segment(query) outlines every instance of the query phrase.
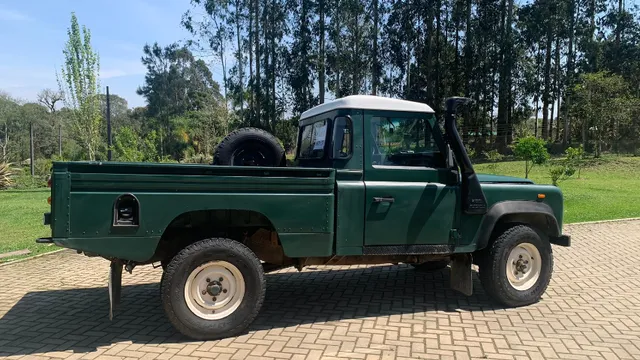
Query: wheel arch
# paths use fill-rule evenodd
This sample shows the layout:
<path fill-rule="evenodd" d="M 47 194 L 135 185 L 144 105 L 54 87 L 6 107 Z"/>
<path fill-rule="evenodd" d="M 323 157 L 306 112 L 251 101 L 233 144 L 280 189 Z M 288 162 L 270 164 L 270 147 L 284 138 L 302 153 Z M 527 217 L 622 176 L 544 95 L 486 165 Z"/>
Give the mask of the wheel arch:
<path fill-rule="evenodd" d="M 223 237 L 234 240 L 244 244 L 253 251 L 263 260 L 265 255 L 269 257 L 268 253 L 274 251 L 284 254 L 278 233 L 272 221 L 264 214 L 256 210 L 244 209 L 211 209 L 209 210 L 198 210 L 188 211 L 176 216 L 165 229 L 155 249 L 154 260 L 165 261 L 173 257 L 182 249 L 189 245 L 202 239 Z"/>
<path fill-rule="evenodd" d="M 551 238 L 555 238 L 560 236 L 560 228 L 558 222 L 552 209 L 549 205 L 541 202 L 527 201 L 504 201 L 493 205 L 484 216 L 475 237 L 475 241 L 477 250 L 482 250 L 487 246 L 496 233 L 513 224 L 520 224 L 529 225 L 539 232 Z"/>

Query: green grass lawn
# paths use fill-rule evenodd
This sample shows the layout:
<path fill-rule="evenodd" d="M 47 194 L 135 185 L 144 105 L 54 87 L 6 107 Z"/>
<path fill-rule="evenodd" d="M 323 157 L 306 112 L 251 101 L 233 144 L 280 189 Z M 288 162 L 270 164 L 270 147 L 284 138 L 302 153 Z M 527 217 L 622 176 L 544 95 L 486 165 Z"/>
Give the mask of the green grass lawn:
<path fill-rule="evenodd" d="M 586 161 L 586 165 L 581 171 L 580 177 L 576 174 L 572 177 L 559 183 L 565 197 L 565 223 L 635 217 L 640 217 L 640 157 L 623 157 L 607 156 L 601 159 L 591 159 Z M 32 255 L 54 250 L 59 248 L 52 245 L 35 244 L 36 237 L 50 236 L 49 226 L 42 226 L 42 215 L 50 209 L 46 200 L 49 195 L 49 188 L 40 190 L 8 191 L 0 191 L 0 253 L 16 250 L 29 249 Z M 496 174 L 524 177 L 524 162 L 519 161 L 497 163 Z M 546 166 L 534 166 L 529 177 L 537 183 L 544 184 L 551 183 Z M 479 164 L 475 166 L 478 172 L 489 173 L 487 164 Z M 9 260 L 0 258 L 0 262 Z"/>
<path fill-rule="evenodd" d="M 50 193 L 49 189 L 41 189 L 39 190 L 0 191 L 0 253 L 4 253 L 16 250 L 29 249 L 31 252 L 30 256 L 58 249 L 59 247 L 52 245 L 36 244 L 34 239 L 51 235 L 49 226 L 43 226 L 43 214 L 50 210 L 46 200 Z M 0 259 L 0 262 L 14 259 L 19 257 L 8 258 Z"/>
<path fill-rule="evenodd" d="M 564 222 L 567 223 L 635 217 L 640 217 L 640 157 L 620 157 L 609 155 L 599 159 L 586 159 L 579 178 L 577 173 L 558 184 L 564 194 L 565 204 Z M 496 174 L 524 177 L 524 161 L 519 161 L 497 163 Z M 534 166 L 528 177 L 535 182 L 541 184 L 551 184 L 547 166 Z M 477 172 L 489 173 L 487 164 L 479 164 L 475 166 Z"/>

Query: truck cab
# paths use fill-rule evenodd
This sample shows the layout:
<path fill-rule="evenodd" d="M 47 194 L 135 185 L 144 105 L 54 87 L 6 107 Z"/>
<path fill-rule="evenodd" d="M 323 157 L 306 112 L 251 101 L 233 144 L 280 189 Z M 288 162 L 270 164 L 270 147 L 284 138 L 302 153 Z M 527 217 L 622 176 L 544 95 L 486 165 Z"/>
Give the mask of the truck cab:
<path fill-rule="evenodd" d="M 447 162 L 449 150 L 432 109 L 425 104 L 395 99 L 361 95 L 347 97 L 318 106 L 301 114 L 296 157 L 300 167 L 330 167 L 336 169 L 337 218 L 336 237 L 336 255 L 365 255 L 443 253 L 452 253 L 456 245 L 452 230 L 456 228 L 456 207 L 459 197 L 458 173 L 453 164 Z"/>

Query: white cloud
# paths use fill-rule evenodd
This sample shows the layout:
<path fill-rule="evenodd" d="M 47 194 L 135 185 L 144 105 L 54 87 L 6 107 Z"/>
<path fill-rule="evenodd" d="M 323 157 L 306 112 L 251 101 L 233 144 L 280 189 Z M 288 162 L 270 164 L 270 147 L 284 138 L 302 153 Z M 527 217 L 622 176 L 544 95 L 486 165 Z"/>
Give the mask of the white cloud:
<path fill-rule="evenodd" d="M 13 10 L 4 8 L 0 8 L 0 20 L 7 21 L 31 21 L 34 19 L 32 18 L 26 14 Z"/>

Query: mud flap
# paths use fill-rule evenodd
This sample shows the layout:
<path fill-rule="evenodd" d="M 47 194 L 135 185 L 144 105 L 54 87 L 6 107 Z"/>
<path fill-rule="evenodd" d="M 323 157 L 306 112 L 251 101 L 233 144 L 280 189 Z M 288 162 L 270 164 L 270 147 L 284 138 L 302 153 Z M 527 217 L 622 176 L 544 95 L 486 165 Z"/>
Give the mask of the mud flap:
<path fill-rule="evenodd" d="M 109 280 L 108 284 L 110 305 L 109 318 L 111 320 L 113 319 L 113 315 L 119 304 L 121 296 L 123 263 L 117 260 L 111 261 L 110 268 Z"/>
<path fill-rule="evenodd" d="M 450 286 L 451 288 L 467 296 L 472 295 L 473 291 L 472 268 L 472 254 L 458 254 L 451 257 Z"/>

